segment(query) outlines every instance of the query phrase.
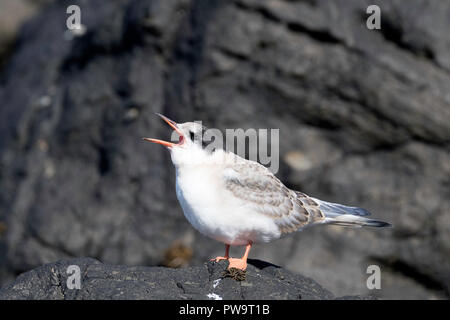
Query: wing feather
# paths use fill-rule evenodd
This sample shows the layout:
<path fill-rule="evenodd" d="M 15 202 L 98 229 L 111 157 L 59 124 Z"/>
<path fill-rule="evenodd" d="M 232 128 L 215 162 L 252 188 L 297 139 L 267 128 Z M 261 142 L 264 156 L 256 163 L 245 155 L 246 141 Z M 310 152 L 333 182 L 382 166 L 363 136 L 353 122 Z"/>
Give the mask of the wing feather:
<path fill-rule="evenodd" d="M 257 213 L 271 217 L 277 225 L 281 233 L 284 234 L 296 231 L 302 228 L 311 222 L 315 222 L 323 217 L 317 203 L 309 197 L 302 193 L 291 190 L 284 186 L 283 183 L 266 168 L 258 163 L 249 161 L 241 164 L 236 163 L 226 168 L 223 176 L 226 188 L 236 197 L 244 201 L 246 206 L 250 206 Z"/>

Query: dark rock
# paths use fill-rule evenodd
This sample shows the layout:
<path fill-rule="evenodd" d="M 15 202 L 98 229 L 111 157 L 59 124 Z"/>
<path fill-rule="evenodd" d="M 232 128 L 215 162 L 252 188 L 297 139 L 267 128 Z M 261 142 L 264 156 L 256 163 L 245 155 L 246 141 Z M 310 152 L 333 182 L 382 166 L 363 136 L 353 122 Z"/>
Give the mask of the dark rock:
<path fill-rule="evenodd" d="M 39 11 L 44 4 L 47 4 L 53 0 L 28 1 L 26 0 L 2 0 L 0 3 L 0 71 L 7 62 L 12 52 L 16 42 L 16 38 L 21 24 Z"/>
<path fill-rule="evenodd" d="M 260 299 L 288 299 L 292 300 L 305 299 L 332 299 L 333 295 L 310 278 L 294 274 L 279 267 L 269 264 L 263 264 L 257 260 L 249 260 L 246 281 L 236 281 L 230 278 L 223 278 L 219 275 L 228 266 L 225 261 L 218 263 L 210 262 L 201 266 L 181 269 L 175 269 L 160 267 L 134 267 L 109 265 L 90 258 L 80 258 L 76 259 L 64 260 L 44 265 L 21 275 L 12 283 L 0 289 L 0 299 L 206 299 L 231 299 L 235 300 Z M 67 283 L 70 273 L 66 271 L 70 265 L 77 265 L 81 272 L 81 284 L 80 289 L 69 289 Z"/>
<path fill-rule="evenodd" d="M 0 282 L 5 283 L 17 274 L 62 258 L 91 256 L 111 264 L 144 265 L 176 265 L 195 264 L 222 253 L 222 246 L 199 235 L 185 220 L 175 198 L 174 171 L 166 150 L 142 143 L 142 136 L 168 137 L 168 131 L 153 114 L 158 111 L 178 121 L 203 120 L 206 126 L 221 128 L 280 128 L 280 170 L 277 175 L 290 187 L 325 200 L 364 207 L 378 218 L 392 222 L 394 229 L 380 231 L 347 229 L 331 227 L 313 228 L 268 245 L 255 246 L 250 256 L 270 261 L 315 278 L 339 296 L 366 292 L 367 265 L 380 264 L 382 272 L 382 288 L 375 295 L 387 298 L 450 298 L 450 105 L 450 25 L 448 1 L 395 1 L 325 0 L 305 1 L 99 0 L 86 1 L 57 1 L 22 27 L 15 51 L 0 76 Z M 80 4 L 87 34 L 67 40 L 65 27 L 65 8 L 71 4 Z M 378 4 L 382 12 L 382 30 L 368 30 L 365 26 L 367 5 Z M 181 244 L 185 253 L 178 261 L 170 252 Z"/>

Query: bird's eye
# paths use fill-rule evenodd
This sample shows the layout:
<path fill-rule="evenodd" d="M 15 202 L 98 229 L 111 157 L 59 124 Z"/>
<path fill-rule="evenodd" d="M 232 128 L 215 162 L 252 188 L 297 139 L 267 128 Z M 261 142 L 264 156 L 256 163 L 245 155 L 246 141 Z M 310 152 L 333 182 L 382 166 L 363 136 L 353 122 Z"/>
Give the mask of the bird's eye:
<path fill-rule="evenodd" d="M 195 132 L 189 131 L 189 133 L 191 141 L 194 141 L 195 134 L 193 133 Z"/>

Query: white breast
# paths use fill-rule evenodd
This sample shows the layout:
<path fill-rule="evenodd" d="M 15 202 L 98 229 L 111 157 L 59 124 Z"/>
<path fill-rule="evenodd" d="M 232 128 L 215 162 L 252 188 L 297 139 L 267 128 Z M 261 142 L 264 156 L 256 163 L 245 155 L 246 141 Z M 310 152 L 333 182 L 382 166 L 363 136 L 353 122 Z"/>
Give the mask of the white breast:
<path fill-rule="evenodd" d="M 269 241 L 279 237 L 279 231 L 272 219 L 268 217 L 254 212 L 241 200 L 236 198 L 225 188 L 222 178 L 223 170 L 220 166 L 214 165 L 197 165 L 195 166 L 187 166 L 177 167 L 176 184 L 176 189 L 177 197 L 182 207 L 184 213 L 189 222 L 199 231 L 205 235 L 221 242 L 232 245 L 246 245 L 250 240 L 254 243 Z"/>

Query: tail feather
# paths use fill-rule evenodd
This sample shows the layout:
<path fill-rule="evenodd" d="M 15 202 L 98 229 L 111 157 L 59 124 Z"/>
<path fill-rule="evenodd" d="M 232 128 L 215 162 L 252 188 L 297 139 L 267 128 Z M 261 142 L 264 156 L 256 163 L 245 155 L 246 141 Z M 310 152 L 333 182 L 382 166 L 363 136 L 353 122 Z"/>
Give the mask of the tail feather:
<path fill-rule="evenodd" d="M 317 199 L 313 198 L 313 200 L 319 204 L 319 208 L 325 216 L 324 223 L 350 227 L 375 227 L 379 228 L 384 227 L 389 227 L 392 225 L 383 221 L 367 218 L 367 216 L 370 216 L 370 212 L 362 208 L 356 207 L 352 207 L 334 203 L 327 202 Z"/>
<path fill-rule="evenodd" d="M 391 227 L 391 224 L 380 220 L 370 219 L 359 216 L 349 215 L 339 215 L 341 216 L 329 217 L 325 218 L 325 223 L 342 226 L 351 227 L 377 227 L 375 228 Z"/>
<path fill-rule="evenodd" d="M 331 215 L 342 215 L 349 214 L 359 216 L 369 216 L 371 213 L 363 208 L 347 206 L 340 204 L 328 202 L 314 198 L 311 197 L 314 201 L 318 203 L 320 209 L 326 216 Z"/>

